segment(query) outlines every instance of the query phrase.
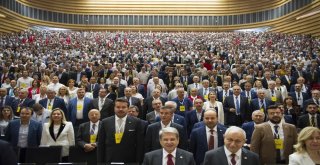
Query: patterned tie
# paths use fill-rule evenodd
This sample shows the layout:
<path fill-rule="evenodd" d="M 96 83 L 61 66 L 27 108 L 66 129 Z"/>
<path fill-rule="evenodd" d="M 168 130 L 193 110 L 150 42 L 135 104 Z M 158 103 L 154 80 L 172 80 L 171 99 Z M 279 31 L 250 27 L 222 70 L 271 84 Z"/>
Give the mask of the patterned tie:
<path fill-rule="evenodd" d="M 213 134 L 214 130 L 212 129 L 210 129 L 210 136 L 208 146 L 208 150 L 214 149 L 214 138 Z"/>
<path fill-rule="evenodd" d="M 312 127 L 316 127 L 315 120 L 315 115 L 312 115 L 311 120 L 311 125 Z"/>
<path fill-rule="evenodd" d="M 231 154 L 231 161 L 232 165 L 236 165 L 237 161 L 236 163 L 235 157 L 236 155 L 235 154 Z"/>
<path fill-rule="evenodd" d="M 174 165 L 173 161 L 172 157 L 173 158 L 172 154 L 168 154 L 167 157 L 168 158 L 167 161 L 167 165 Z"/>
<path fill-rule="evenodd" d="M 237 115 L 240 114 L 240 104 L 238 98 L 238 96 L 236 96 L 236 111 Z"/>
<path fill-rule="evenodd" d="M 274 134 L 274 139 L 279 139 L 280 138 L 279 135 L 278 130 L 279 126 L 277 125 L 275 125 L 274 128 L 275 133 Z M 280 162 L 281 160 L 281 154 L 280 149 L 276 149 L 276 158 L 277 162 Z"/>
<path fill-rule="evenodd" d="M 95 130 L 96 125 L 95 122 L 92 126 L 90 133 L 90 135 L 93 135 Z"/>

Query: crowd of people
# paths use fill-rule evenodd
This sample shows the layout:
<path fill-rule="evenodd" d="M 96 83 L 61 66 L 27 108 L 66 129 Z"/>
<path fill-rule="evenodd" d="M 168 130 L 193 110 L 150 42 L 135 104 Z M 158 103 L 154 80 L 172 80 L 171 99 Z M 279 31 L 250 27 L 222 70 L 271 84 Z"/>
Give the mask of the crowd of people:
<path fill-rule="evenodd" d="M 98 162 L 139 162 L 145 164 L 154 164 L 160 158 L 153 158 L 166 153 L 161 161 L 172 163 L 180 161 L 179 154 L 183 154 L 185 164 L 209 164 L 223 162 L 227 164 L 262 164 L 277 163 L 304 164 L 307 154 L 309 163 L 320 164 L 320 101 L 320 40 L 307 35 L 295 35 L 265 32 L 119 32 L 103 32 L 43 31 L 27 30 L 19 33 L 0 35 L 0 57 L 1 61 L 0 74 L 0 137 L 6 140 L 14 147 L 26 148 L 49 145 L 62 147 L 62 161 L 68 162 L 69 147 L 77 145 L 87 153 L 96 152 Z M 241 155 L 247 155 L 248 160 L 242 159 Z M 217 159 L 222 153 L 226 158 Z"/>

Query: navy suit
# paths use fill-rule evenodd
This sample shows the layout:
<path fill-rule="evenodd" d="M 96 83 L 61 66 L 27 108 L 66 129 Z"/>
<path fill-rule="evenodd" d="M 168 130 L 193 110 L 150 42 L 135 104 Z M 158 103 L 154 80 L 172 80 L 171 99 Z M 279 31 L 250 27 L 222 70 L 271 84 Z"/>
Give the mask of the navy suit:
<path fill-rule="evenodd" d="M 15 116 L 20 116 L 20 111 L 18 113 L 18 108 L 19 106 L 21 111 L 22 106 L 23 107 L 31 107 L 35 104 L 35 100 L 29 98 L 25 98 L 20 104 L 20 99 L 17 99 L 13 102 L 12 107 L 13 111 Z"/>
<path fill-rule="evenodd" d="M 99 94 L 100 86 L 100 85 L 96 83 L 94 84 L 88 84 L 87 87 L 88 91 L 86 92 L 91 92 L 93 94 L 93 98 L 97 98 Z"/>
<path fill-rule="evenodd" d="M 224 99 L 223 101 L 224 94 L 223 96 L 223 91 L 224 90 L 220 91 L 217 93 L 217 97 L 218 101 L 222 102 L 223 104 Z M 234 93 L 230 90 L 228 90 L 229 95 L 228 96 L 234 95 L 232 94 Z"/>
<path fill-rule="evenodd" d="M 177 108 L 175 112 L 177 114 L 183 116 L 185 116 L 186 112 L 190 111 L 190 108 L 193 107 L 193 104 L 191 100 L 186 97 L 185 96 L 181 102 L 180 101 L 178 98 L 179 97 L 177 97 L 172 100 L 172 101 L 176 102 L 177 106 Z M 185 110 L 183 111 L 180 110 L 180 106 L 184 106 Z"/>
<path fill-rule="evenodd" d="M 73 124 L 74 126 L 76 122 L 77 105 L 77 102 L 78 98 L 74 98 L 69 101 L 68 110 L 68 118 Z M 90 98 L 84 97 L 83 108 L 83 122 L 85 122 L 89 121 L 88 115 L 89 109 L 90 104 L 91 100 Z"/>
<path fill-rule="evenodd" d="M 252 100 L 250 106 L 251 104 L 251 110 L 252 112 L 256 110 L 260 110 L 261 109 L 260 107 L 260 103 L 259 105 L 260 100 L 261 99 L 257 98 Z M 274 104 L 275 103 L 270 100 L 266 98 L 265 99 L 265 107 L 263 107 L 264 109 L 264 113 L 266 114 L 267 107 Z"/>
<path fill-rule="evenodd" d="M 208 141 L 206 131 L 206 126 L 202 126 L 200 127 L 195 129 L 191 132 L 190 139 L 190 150 L 193 154 L 197 165 L 199 165 L 203 162 L 205 154 L 208 150 Z M 218 145 L 218 147 L 225 145 L 224 144 L 223 136 L 226 130 L 226 127 L 220 124 L 217 124 Z"/>
<path fill-rule="evenodd" d="M 247 139 L 246 143 L 249 144 L 251 143 L 251 138 L 254 130 L 254 126 L 255 126 L 253 121 L 245 123 L 242 124 L 242 129 L 245 131 L 246 135 L 246 139 Z"/>
<path fill-rule="evenodd" d="M 251 98 L 251 100 L 258 98 L 257 93 L 255 91 L 251 90 L 250 92 Z M 246 91 L 242 91 L 240 95 L 244 97 L 248 97 L 246 95 Z"/>
<path fill-rule="evenodd" d="M 12 107 L 13 103 L 14 103 L 15 99 L 14 97 L 9 97 L 11 96 L 6 95 L 4 100 L 4 104 L 3 102 L 4 106 L 8 106 Z"/>
<path fill-rule="evenodd" d="M 236 109 L 236 106 L 234 102 L 234 97 L 235 96 L 231 95 L 225 98 L 223 106 L 225 114 L 225 121 L 226 125 L 232 125 L 241 126 L 243 122 L 250 120 L 250 116 L 252 111 L 250 110 L 248 100 L 246 97 L 241 96 L 239 101 L 240 109 L 240 114 L 238 115 L 235 114 L 237 113 L 229 111 L 231 110 L 229 109 L 232 108 Z"/>
<path fill-rule="evenodd" d="M 193 128 L 195 124 L 203 120 L 203 116 L 204 110 L 202 110 L 201 119 L 199 120 L 198 121 L 197 114 L 196 110 L 192 110 L 192 111 L 187 112 L 185 119 L 186 119 L 187 127 L 186 125 L 187 131 L 187 133 L 188 137 L 189 137 Z"/>
<path fill-rule="evenodd" d="M 173 118 L 173 122 L 182 126 L 184 126 L 182 127 L 186 130 L 187 125 L 186 127 L 186 121 L 184 117 L 176 114 L 174 114 Z M 160 120 L 160 117 L 159 116 L 154 120 L 157 122 L 161 121 Z"/>
<path fill-rule="evenodd" d="M 54 97 L 53 105 L 52 106 L 52 110 L 56 108 L 60 108 L 65 114 L 69 114 L 67 113 L 67 109 L 65 103 L 63 99 L 58 97 Z M 42 106 L 43 107 L 47 109 L 48 101 L 50 99 L 46 98 L 39 101 L 39 105 L 40 103 Z"/>
<path fill-rule="evenodd" d="M 292 97 L 295 101 L 297 104 L 298 102 L 297 97 L 295 92 L 290 92 L 288 95 Z M 308 98 L 308 97 L 307 93 L 303 92 L 301 92 L 302 96 L 303 102 L 307 100 Z M 303 108 L 303 104 L 302 102 L 301 108 Z"/>
<path fill-rule="evenodd" d="M 42 124 L 39 122 L 32 120 L 30 120 L 29 129 L 28 131 L 27 144 L 28 147 L 38 147 L 40 144 L 42 129 Z M 8 142 L 11 143 L 12 146 L 17 147 L 19 138 L 20 122 L 19 118 L 18 120 L 14 120 L 10 121 L 7 128 L 5 137 Z"/>

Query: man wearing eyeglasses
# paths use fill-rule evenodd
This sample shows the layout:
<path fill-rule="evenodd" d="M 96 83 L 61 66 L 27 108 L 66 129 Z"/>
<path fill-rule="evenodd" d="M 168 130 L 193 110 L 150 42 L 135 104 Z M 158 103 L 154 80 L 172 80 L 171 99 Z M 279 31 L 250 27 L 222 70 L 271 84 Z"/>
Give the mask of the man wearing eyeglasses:
<path fill-rule="evenodd" d="M 251 139 L 251 150 L 259 155 L 260 155 L 260 164 L 287 164 L 289 159 L 288 160 L 289 155 L 293 153 L 294 150 L 292 145 L 296 144 L 297 136 L 296 129 L 294 125 L 282 122 L 282 113 L 280 108 L 276 105 L 270 105 L 267 109 L 267 113 L 269 121 L 263 123 L 256 126 Z"/>

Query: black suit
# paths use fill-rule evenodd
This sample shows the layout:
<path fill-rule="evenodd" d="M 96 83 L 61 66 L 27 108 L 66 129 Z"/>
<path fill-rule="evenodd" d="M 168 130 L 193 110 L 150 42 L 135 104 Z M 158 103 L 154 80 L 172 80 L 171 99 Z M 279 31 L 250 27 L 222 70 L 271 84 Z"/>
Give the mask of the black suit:
<path fill-rule="evenodd" d="M 106 98 L 105 97 L 104 103 L 101 110 L 99 108 L 99 98 L 95 98 L 97 99 L 93 99 L 90 103 L 89 106 L 89 110 L 94 109 L 98 109 L 100 112 L 101 116 L 101 120 L 114 115 L 114 104 L 113 100 Z"/>
<path fill-rule="evenodd" d="M 144 165 L 163 165 L 163 149 L 157 149 L 159 150 L 152 151 L 148 153 L 145 154 L 143 163 L 141 164 Z M 195 165 L 195 164 L 192 153 L 186 151 L 178 148 L 176 150 L 176 154 L 175 165 Z"/>
<path fill-rule="evenodd" d="M 84 145 L 90 143 L 90 121 L 88 122 L 86 122 L 79 125 L 79 127 L 76 139 L 76 143 L 79 147 L 84 148 Z M 95 129 L 99 129 L 101 126 L 101 122 L 99 122 L 99 126 Z M 99 132 L 98 133 L 99 135 Z"/>
<path fill-rule="evenodd" d="M 301 129 L 305 128 L 306 127 L 311 126 L 310 120 L 312 119 L 309 117 L 309 114 L 305 114 L 305 115 L 300 116 L 297 123 L 297 127 Z M 317 116 L 315 119 L 316 121 L 314 122 L 317 122 L 317 127 L 320 128 L 320 116 L 318 113 Z"/>
<path fill-rule="evenodd" d="M 35 100 L 29 98 L 25 98 L 21 103 L 20 100 L 21 99 L 17 99 L 13 102 L 12 107 L 13 111 L 15 116 L 20 116 L 20 112 L 22 107 L 31 107 L 35 104 Z M 18 107 L 20 107 L 20 109 L 18 112 Z"/>
<path fill-rule="evenodd" d="M 221 147 L 215 150 L 213 150 L 206 152 L 203 165 L 211 165 L 215 164 L 220 165 L 229 165 L 227 157 L 225 153 L 224 146 Z M 241 164 L 244 165 L 258 165 L 260 164 L 259 160 L 259 156 L 257 154 L 243 148 L 242 149 L 241 160 Z"/>
<path fill-rule="evenodd" d="M 238 97 L 240 96 L 240 103 L 239 101 L 240 107 L 240 114 L 238 115 L 237 116 L 235 112 L 230 112 L 230 108 L 232 108 L 236 109 L 236 106 L 234 102 L 234 96 L 232 95 L 226 97 L 223 104 L 224 108 L 225 116 L 226 122 L 225 120 L 226 125 L 232 125 L 241 126 L 245 121 L 249 121 L 250 119 L 251 111 L 249 107 L 248 99 L 247 98 L 239 95 Z"/>
<path fill-rule="evenodd" d="M 6 141 L 0 140 L 0 151 L 1 149 L 0 156 L 0 165 L 17 165 L 17 158 L 16 154 L 13 149 L 11 145 L 7 142 Z"/>
<path fill-rule="evenodd" d="M 153 97 L 151 97 L 153 96 L 149 97 L 145 99 L 144 98 L 143 111 L 142 113 L 140 112 L 142 114 L 142 118 L 145 119 L 147 113 L 155 111 L 154 110 L 152 106 Z M 160 98 L 160 99 L 162 103 L 162 105 L 164 105 L 166 101 L 166 99 L 161 97 Z"/>
<path fill-rule="evenodd" d="M 140 99 L 135 97 L 131 97 L 128 99 L 127 97 L 123 97 L 123 98 L 128 100 L 129 104 L 130 105 L 134 105 L 138 107 L 139 111 L 141 111 L 142 107 L 141 108 L 141 103 Z M 139 114 L 139 118 L 142 118 L 142 112 L 140 116 Z"/>
<path fill-rule="evenodd" d="M 129 116 L 127 116 L 125 127 L 122 139 L 120 143 L 118 144 L 115 143 L 115 135 L 116 131 L 115 124 L 115 116 L 112 116 L 102 120 L 101 127 L 99 130 L 97 156 L 98 154 L 98 163 L 122 162 L 127 163 L 131 163 L 142 162 L 143 154 L 144 132 L 143 128 L 141 128 L 141 122 L 139 119 Z"/>
<path fill-rule="evenodd" d="M 159 139 L 159 132 L 161 129 L 161 124 L 159 121 L 148 126 L 147 129 L 145 139 L 145 152 L 149 152 L 158 149 L 162 148 L 161 147 Z M 171 123 L 170 127 L 173 127 L 177 129 L 179 133 L 179 143 L 178 148 L 185 149 L 187 149 L 187 139 L 186 135 L 185 130 L 181 125 L 175 123 Z"/>

